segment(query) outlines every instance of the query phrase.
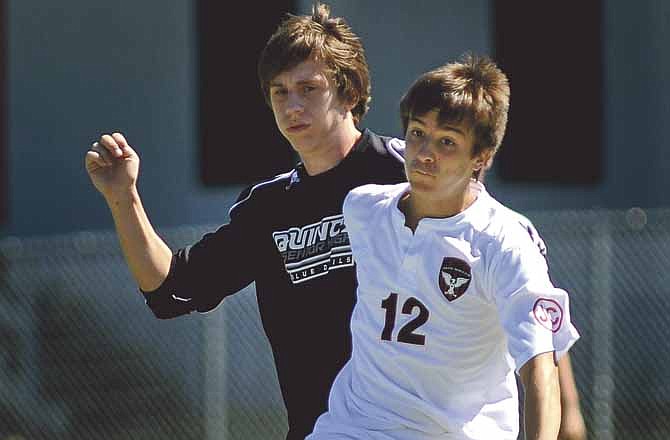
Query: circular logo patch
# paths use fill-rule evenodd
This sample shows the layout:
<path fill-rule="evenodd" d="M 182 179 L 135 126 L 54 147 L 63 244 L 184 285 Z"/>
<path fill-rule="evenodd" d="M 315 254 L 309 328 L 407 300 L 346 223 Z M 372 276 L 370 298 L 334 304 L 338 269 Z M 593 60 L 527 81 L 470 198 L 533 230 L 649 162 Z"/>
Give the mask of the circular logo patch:
<path fill-rule="evenodd" d="M 542 326 L 553 332 L 557 332 L 561 326 L 563 318 L 563 311 L 558 302 L 551 299 L 541 298 L 534 303 L 533 312 L 536 319 Z"/>
<path fill-rule="evenodd" d="M 464 294 L 470 284 L 471 278 L 471 271 L 470 267 L 465 261 L 451 257 L 444 257 L 438 278 L 438 283 L 441 290 L 447 300 L 451 302 Z"/>

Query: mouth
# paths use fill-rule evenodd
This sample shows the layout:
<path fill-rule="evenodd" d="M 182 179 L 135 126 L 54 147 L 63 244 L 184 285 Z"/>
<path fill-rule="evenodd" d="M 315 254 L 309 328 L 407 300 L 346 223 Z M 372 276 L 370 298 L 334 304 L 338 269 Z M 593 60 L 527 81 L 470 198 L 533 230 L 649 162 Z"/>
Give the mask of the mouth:
<path fill-rule="evenodd" d="M 287 128 L 287 131 L 291 133 L 297 133 L 306 130 L 309 126 L 309 124 L 303 123 L 301 124 L 296 124 L 292 125 Z"/>
<path fill-rule="evenodd" d="M 435 176 L 431 173 L 427 171 L 420 169 L 416 168 L 413 168 L 412 171 L 414 173 L 423 176 L 429 177 L 433 177 Z"/>

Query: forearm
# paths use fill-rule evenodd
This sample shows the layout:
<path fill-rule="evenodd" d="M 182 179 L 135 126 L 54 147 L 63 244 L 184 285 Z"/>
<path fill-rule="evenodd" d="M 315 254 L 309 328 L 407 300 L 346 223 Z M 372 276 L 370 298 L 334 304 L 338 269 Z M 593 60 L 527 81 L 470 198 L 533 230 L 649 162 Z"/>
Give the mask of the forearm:
<path fill-rule="evenodd" d="M 524 416 L 525 424 L 526 440 L 556 440 L 559 432 L 561 416 L 560 391 L 559 387 L 558 370 L 553 361 L 553 352 L 539 355 L 529 361 L 522 369 L 522 377 L 525 393 L 525 400 L 524 404 L 525 412 Z"/>
<path fill-rule="evenodd" d="M 561 403 L 563 407 L 569 406 L 579 409 L 579 398 L 570 360 L 569 353 L 566 353 L 559 361 L 558 365 L 559 373 L 559 380 L 561 392 Z"/>
<path fill-rule="evenodd" d="M 145 291 L 152 291 L 159 287 L 167 277 L 170 267 L 172 253 L 170 249 L 158 235 L 152 226 L 143 207 L 138 192 L 134 189 L 122 195 L 116 195 L 107 199 L 107 203 L 111 211 L 122 250 L 129 268 L 140 288 Z"/>
<path fill-rule="evenodd" d="M 558 366 L 558 370 L 561 395 L 561 426 L 559 440 L 585 440 L 587 436 L 583 417 L 581 411 L 579 400 L 579 395 L 574 377 L 569 353 L 566 353 L 559 361 Z"/>

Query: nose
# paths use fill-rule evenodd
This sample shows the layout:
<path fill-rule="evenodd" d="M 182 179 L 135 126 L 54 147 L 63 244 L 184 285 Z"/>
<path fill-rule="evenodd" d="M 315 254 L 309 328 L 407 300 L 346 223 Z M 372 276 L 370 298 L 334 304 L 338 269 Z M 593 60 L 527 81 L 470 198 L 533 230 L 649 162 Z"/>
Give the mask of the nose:
<path fill-rule="evenodd" d="M 435 160 L 434 153 L 431 147 L 430 143 L 428 139 L 423 139 L 420 144 L 416 155 L 416 159 L 422 162 L 434 162 Z"/>
<path fill-rule="evenodd" d="M 302 99 L 298 93 L 289 92 L 287 99 L 286 111 L 287 115 L 291 116 L 299 114 L 304 111 L 304 105 Z"/>

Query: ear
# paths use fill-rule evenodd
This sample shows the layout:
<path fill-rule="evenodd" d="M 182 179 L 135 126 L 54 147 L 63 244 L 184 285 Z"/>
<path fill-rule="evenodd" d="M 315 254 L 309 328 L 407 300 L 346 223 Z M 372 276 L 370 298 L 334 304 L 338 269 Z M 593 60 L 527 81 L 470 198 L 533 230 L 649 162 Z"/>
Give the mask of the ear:
<path fill-rule="evenodd" d="M 358 102 L 360 98 L 358 91 L 353 87 L 352 88 L 350 82 L 346 76 L 342 75 L 339 79 L 334 77 L 333 78 L 333 83 L 337 92 L 336 92 L 340 101 L 343 106 L 347 111 L 351 111 L 355 107 Z"/>
<path fill-rule="evenodd" d="M 479 153 L 474 162 L 473 171 L 478 171 L 486 169 L 490 167 L 492 160 L 493 156 L 493 152 L 490 148 Z"/>
<path fill-rule="evenodd" d="M 359 98 L 358 93 L 352 91 L 351 96 L 346 97 L 346 98 L 344 102 L 345 107 L 348 111 L 352 111 L 354 107 L 355 107 L 359 100 Z"/>

